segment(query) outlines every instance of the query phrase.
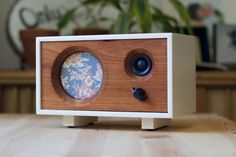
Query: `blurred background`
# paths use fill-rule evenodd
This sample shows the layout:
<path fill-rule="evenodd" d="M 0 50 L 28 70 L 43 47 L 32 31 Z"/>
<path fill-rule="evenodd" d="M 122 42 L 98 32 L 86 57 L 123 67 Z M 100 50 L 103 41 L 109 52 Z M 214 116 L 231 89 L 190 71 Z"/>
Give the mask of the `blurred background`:
<path fill-rule="evenodd" d="M 35 113 L 35 37 L 40 36 L 75 35 L 106 34 L 143 33 L 152 33 L 171 32 L 195 35 L 197 47 L 196 52 L 189 53 L 196 53 L 197 107 L 197 112 L 210 112 L 222 115 L 236 121 L 236 48 L 236 19 L 235 12 L 236 0 L 39 0 L 2 0 L 0 7 L 0 108 L 0 112 L 5 113 Z"/>

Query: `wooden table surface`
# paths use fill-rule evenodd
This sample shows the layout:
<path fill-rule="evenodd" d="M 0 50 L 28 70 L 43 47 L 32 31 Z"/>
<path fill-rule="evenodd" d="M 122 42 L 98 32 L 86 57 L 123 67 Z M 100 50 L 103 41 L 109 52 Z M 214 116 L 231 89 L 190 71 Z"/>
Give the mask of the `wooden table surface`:
<path fill-rule="evenodd" d="M 126 121 L 121 126 L 121 121 L 106 122 L 106 119 L 95 124 L 82 128 L 66 128 L 62 127 L 62 117 L 54 116 L 19 115 L 3 115 L 0 115 L 0 156 L 5 157 L 43 157 L 47 156 L 52 157 L 59 157 L 63 156 L 68 157 L 159 157 L 157 156 L 170 157 L 174 156 L 183 157 L 236 157 L 236 123 L 220 116 L 209 114 L 195 114 L 182 117 L 174 120 L 170 126 L 153 131 L 144 131 L 140 130 L 139 121 L 135 120 L 130 121 Z"/>

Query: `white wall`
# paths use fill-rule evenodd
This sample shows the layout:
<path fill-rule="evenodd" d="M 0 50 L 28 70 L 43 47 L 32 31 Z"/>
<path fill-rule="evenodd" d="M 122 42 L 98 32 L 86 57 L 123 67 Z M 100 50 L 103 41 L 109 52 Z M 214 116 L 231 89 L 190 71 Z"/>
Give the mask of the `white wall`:
<path fill-rule="evenodd" d="M 18 57 L 14 54 L 7 40 L 5 30 L 5 24 L 7 13 L 9 9 L 9 8 L 16 0 L 1 0 L 0 11 L 0 70 L 13 69 L 19 69 L 19 61 Z M 215 6 L 219 6 L 221 8 L 225 15 L 226 22 L 232 24 L 236 24 L 236 19 L 235 12 L 236 14 L 235 8 L 236 4 L 236 0 L 206 0 L 209 2 L 213 2 Z M 177 15 L 173 8 L 169 3 L 167 0 L 151 0 L 153 5 L 154 4 L 155 4 L 161 7 L 165 12 L 175 16 L 177 17 Z M 192 0 L 181 0 L 183 3 L 187 4 L 191 1 L 194 1 Z M 205 3 L 207 1 L 205 0 L 194 0 L 201 3 Z"/>
<path fill-rule="evenodd" d="M 19 69 L 20 63 L 18 57 L 14 54 L 12 49 L 11 49 L 10 45 L 7 40 L 6 35 L 5 28 L 7 13 L 9 9 L 9 7 L 16 1 L 14 0 L 1 0 L 0 11 L 0 70 L 13 69 Z"/>
<path fill-rule="evenodd" d="M 223 13 L 224 11 L 226 22 L 230 24 L 236 24 L 236 8 L 235 10 L 236 4 L 236 0 L 221 0 L 222 8 Z"/>

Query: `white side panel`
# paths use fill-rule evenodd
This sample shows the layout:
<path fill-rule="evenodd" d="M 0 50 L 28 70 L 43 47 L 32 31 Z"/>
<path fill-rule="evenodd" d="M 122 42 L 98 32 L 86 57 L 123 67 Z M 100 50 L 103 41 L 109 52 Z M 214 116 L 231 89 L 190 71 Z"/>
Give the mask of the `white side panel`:
<path fill-rule="evenodd" d="M 167 39 L 167 100 L 168 106 L 167 104 L 168 109 L 167 107 L 168 112 L 171 116 L 172 119 L 173 117 L 173 54 L 172 56 L 173 50 L 173 38 L 172 33 Z"/>
<path fill-rule="evenodd" d="M 41 109 L 41 43 L 39 39 L 37 37 L 36 40 L 36 113 L 38 114 Z"/>
<path fill-rule="evenodd" d="M 195 59 L 195 50 L 196 52 L 195 43 L 195 37 L 183 35 L 173 34 L 173 67 L 173 116 L 176 116 L 195 112 L 196 110 L 196 85 L 195 70 L 196 66 Z"/>

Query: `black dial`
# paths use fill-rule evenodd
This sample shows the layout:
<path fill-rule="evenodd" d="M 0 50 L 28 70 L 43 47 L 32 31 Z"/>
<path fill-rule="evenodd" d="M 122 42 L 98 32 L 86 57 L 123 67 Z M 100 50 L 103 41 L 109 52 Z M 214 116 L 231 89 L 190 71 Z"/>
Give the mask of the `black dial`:
<path fill-rule="evenodd" d="M 141 88 L 132 88 L 131 90 L 133 94 L 133 96 L 137 99 L 141 101 L 145 101 L 147 98 L 147 96 L 145 90 Z"/>

